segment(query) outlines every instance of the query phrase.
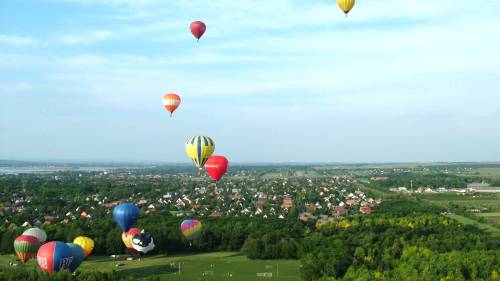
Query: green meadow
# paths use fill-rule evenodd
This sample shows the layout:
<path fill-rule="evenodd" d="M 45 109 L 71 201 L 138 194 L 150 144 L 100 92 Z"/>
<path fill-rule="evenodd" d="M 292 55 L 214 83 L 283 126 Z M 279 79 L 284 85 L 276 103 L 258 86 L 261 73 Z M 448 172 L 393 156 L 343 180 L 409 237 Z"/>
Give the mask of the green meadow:
<path fill-rule="evenodd" d="M 202 280 L 207 281 L 226 280 L 243 281 L 266 280 L 296 281 L 301 280 L 299 270 L 300 262 L 295 260 L 251 260 L 237 253 L 229 252 L 211 253 L 180 256 L 168 256 L 162 255 L 152 256 L 148 256 L 140 260 L 136 259 L 131 261 L 116 259 L 108 257 L 91 257 L 83 263 L 77 271 L 110 271 L 115 270 L 120 276 L 124 277 L 131 276 L 135 279 L 140 280 L 153 275 L 159 276 L 161 280 L 176 281 L 188 281 Z M 25 265 L 20 264 L 14 255 L 4 255 L 0 257 L 0 266 L 4 267 L 8 267 L 10 262 L 17 262 L 19 267 L 36 268 L 36 260 L 31 260 Z M 120 262 L 122 266 L 117 266 Z"/>

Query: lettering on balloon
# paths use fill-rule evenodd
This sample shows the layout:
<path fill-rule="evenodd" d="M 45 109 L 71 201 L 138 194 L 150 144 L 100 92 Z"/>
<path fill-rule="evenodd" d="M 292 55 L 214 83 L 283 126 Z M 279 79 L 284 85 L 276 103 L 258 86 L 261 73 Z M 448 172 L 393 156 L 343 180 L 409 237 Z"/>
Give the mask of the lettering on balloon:
<path fill-rule="evenodd" d="M 64 258 L 60 260 L 59 267 L 62 268 L 66 268 L 70 267 L 71 264 L 73 260 L 73 257 L 66 257 L 68 258 Z"/>
<path fill-rule="evenodd" d="M 48 269 L 47 258 L 41 257 L 38 256 L 37 259 L 39 266 L 43 269 Z"/>

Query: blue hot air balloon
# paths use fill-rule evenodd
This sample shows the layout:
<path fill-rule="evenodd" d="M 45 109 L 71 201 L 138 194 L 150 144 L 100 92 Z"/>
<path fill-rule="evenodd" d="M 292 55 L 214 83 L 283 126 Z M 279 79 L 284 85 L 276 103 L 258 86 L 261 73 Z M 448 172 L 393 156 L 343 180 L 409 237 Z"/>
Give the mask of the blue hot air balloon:
<path fill-rule="evenodd" d="M 129 230 L 132 227 L 139 217 L 139 211 L 138 207 L 133 204 L 129 203 L 122 203 L 120 204 L 114 208 L 113 212 L 113 216 L 115 220 L 120 227 L 124 232 Z"/>
<path fill-rule="evenodd" d="M 70 271 L 74 272 L 80 265 L 83 261 L 85 257 L 84 252 L 84 250 L 78 244 L 72 243 L 67 243 L 67 246 L 70 248 L 73 255 L 73 260 L 69 268 L 71 270 Z"/>

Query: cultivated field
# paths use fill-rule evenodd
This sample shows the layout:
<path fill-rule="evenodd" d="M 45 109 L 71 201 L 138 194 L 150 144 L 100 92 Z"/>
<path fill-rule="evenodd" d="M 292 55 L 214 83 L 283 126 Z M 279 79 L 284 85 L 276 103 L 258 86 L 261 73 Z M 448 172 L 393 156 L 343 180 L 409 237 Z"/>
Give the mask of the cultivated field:
<path fill-rule="evenodd" d="M 155 256 L 147 257 L 141 260 L 126 261 L 121 261 L 107 257 L 91 257 L 80 266 L 79 271 L 107 271 L 116 270 L 121 277 L 131 276 L 138 280 L 153 275 L 158 275 L 163 280 L 174 281 L 187 280 L 191 281 L 200 280 L 212 281 L 229 280 L 239 281 L 270 280 L 295 281 L 300 280 L 299 267 L 299 261 L 291 260 L 250 260 L 236 253 L 225 252 L 180 256 Z M 12 255 L 0 256 L 0 266 L 7 267 L 10 261 L 17 261 L 16 257 Z M 17 265 L 32 268 L 37 266 L 35 260 L 31 260 L 25 265 Z M 270 277 L 258 277 L 258 273 L 263 276 L 265 275 Z M 116 267 L 119 262 L 125 265 Z M 181 272 L 179 275 L 179 263 Z"/>

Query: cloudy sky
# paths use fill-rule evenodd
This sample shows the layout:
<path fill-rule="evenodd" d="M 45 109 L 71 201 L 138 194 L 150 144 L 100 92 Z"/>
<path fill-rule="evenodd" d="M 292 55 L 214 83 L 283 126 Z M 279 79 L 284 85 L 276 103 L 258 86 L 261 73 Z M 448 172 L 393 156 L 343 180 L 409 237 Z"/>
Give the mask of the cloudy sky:
<path fill-rule="evenodd" d="M 500 0 L 483 0 L 478 5 L 465 0 L 360 0 L 347 19 L 332 0 L 215 0 L 211 1 L 191 0 L 0 0 L 0 159 L 188 162 L 182 146 L 189 137 L 200 134 L 211 136 L 216 141 L 216 154 L 226 155 L 233 162 L 303 162 L 500 161 Z M 161 105 L 161 95 L 174 91 L 183 97 L 181 107 L 171 119 Z M 189 22 L 200 19 L 207 23 L 207 33 L 198 44 L 188 30 Z"/>

